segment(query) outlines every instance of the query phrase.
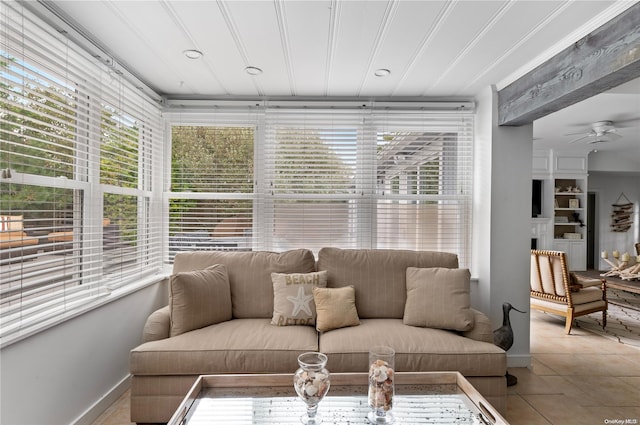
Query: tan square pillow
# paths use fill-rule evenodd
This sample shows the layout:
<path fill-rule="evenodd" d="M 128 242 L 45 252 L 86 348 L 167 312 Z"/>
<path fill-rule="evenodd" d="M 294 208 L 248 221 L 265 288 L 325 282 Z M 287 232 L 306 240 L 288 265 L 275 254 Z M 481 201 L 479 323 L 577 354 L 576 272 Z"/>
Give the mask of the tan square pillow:
<path fill-rule="evenodd" d="M 206 269 L 179 273 L 172 275 L 170 281 L 170 317 L 171 321 L 170 336 L 175 336 L 193 330 L 232 319 L 232 310 L 230 288 L 226 269 L 224 265 L 215 265 Z"/>
<path fill-rule="evenodd" d="M 462 331 L 467 331 L 473 328 L 474 322 L 474 315 L 470 307 L 470 273 L 468 269 L 430 268 L 420 268 L 408 267 L 406 273 L 407 300 L 406 301 L 403 321 L 405 325 Z"/>
<path fill-rule="evenodd" d="M 298 325 L 315 325 L 316 321 L 316 310 L 313 296 L 312 289 L 316 287 L 326 287 L 327 283 L 327 271 L 320 271 L 309 273 L 271 273 L 271 278 L 273 283 L 274 297 L 274 309 L 271 324 L 279 326 Z"/>
<path fill-rule="evenodd" d="M 348 286 L 339 288 L 313 288 L 313 295 L 316 307 L 317 316 L 316 323 L 316 329 L 321 332 L 339 328 L 359 325 L 360 323 L 355 303 L 355 290 L 353 286 Z"/>

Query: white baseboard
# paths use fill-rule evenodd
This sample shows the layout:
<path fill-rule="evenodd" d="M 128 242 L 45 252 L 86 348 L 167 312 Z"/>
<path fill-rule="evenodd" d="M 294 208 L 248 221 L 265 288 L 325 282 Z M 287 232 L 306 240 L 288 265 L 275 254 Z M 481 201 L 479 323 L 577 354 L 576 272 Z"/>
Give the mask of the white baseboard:
<path fill-rule="evenodd" d="M 77 419 L 71 424 L 76 425 L 92 425 L 98 417 L 122 396 L 131 386 L 131 375 L 128 375 L 116 385 L 106 394 L 102 398 L 98 400 Z"/>
<path fill-rule="evenodd" d="M 511 355 L 507 354 L 507 367 L 524 367 L 531 368 L 532 359 L 531 355 Z"/>

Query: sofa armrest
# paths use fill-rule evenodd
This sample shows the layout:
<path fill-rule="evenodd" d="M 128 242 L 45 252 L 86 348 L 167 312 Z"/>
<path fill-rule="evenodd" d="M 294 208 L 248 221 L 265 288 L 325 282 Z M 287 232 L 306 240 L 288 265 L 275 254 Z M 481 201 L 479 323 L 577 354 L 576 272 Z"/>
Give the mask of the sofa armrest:
<path fill-rule="evenodd" d="M 489 319 L 485 314 L 477 310 L 473 309 L 472 310 L 474 313 L 474 326 L 471 330 L 463 332 L 463 336 L 476 340 L 486 342 L 493 343 L 493 333 L 491 321 Z"/>
<path fill-rule="evenodd" d="M 169 338 L 170 334 L 170 308 L 168 305 L 155 311 L 148 317 L 143 330 L 143 342 L 147 342 Z"/>

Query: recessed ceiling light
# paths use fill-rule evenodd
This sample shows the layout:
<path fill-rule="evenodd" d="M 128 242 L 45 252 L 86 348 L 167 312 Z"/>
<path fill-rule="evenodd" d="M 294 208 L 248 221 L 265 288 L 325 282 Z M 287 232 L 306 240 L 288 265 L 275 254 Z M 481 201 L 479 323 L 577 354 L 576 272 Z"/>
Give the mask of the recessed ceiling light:
<path fill-rule="evenodd" d="M 252 66 L 248 66 L 244 69 L 246 73 L 250 75 L 259 75 L 263 72 L 260 68 Z"/>
<path fill-rule="evenodd" d="M 391 71 L 388 69 L 380 68 L 382 69 L 377 69 L 374 73 L 375 76 L 380 77 L 385 77 L 389 75 L 390 75 Z"/>
<path fill-rule="evenodd" d="M 203 55 L 203 53 L 201 51 L 193 49 L 191 49 L 183 51 L 183 53 L 187 58 L 192 59 L 198 59 L 202 57 Z"/>

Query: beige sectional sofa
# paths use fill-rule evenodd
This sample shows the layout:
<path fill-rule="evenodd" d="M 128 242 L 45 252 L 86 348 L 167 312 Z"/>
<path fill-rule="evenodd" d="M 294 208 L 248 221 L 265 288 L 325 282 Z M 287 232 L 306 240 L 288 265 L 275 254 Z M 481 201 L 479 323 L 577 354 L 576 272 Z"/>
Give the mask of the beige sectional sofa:
<path fill-rule="evenodd" d="M 132 377 L 131 400 L 131 421 L 141 423 L 166 423 L 199 374 L 250 373 L 293 373 L 297 368 L 297 355 L 307 351 L 321 351 L 329 357 L 327 368 L 332 372 L 362 372 L 367 370 L 368 348 L 374 345 L 388 345 L 396 350 L 396 371 L 460 371 L 500 411 L 504 412 L 506 401 L 506 353 L 492 343 L 492 325 L 484 313 L 468 308 L 468 271 L 459 270 L 457 256 L 448 253 L 392 250 L 346 250 L 335 248 L 324 248 L 319 251 L 317 261 L 311 251 L 302 249 L 280 253 L 264 252 L 185 252 L 176 255 L 171 283 L 170 305 L 152 313 L 145 326 L 142 344 L 131 351 L 130 370 Z M 272 323 L 274 312 L 274 289 L 272 273 L 310 273 L 326 270 L 326 288 L 354 288 L 355 298 L 356 323 L 322 332 L 309 325 L 278 326 Z M 178 282 L 195 276 L 196 281 L 209 276 L 221 283 L 206 297 L 185 296 Z M 318 309 L 318 325 L 325 312 Z"/>

